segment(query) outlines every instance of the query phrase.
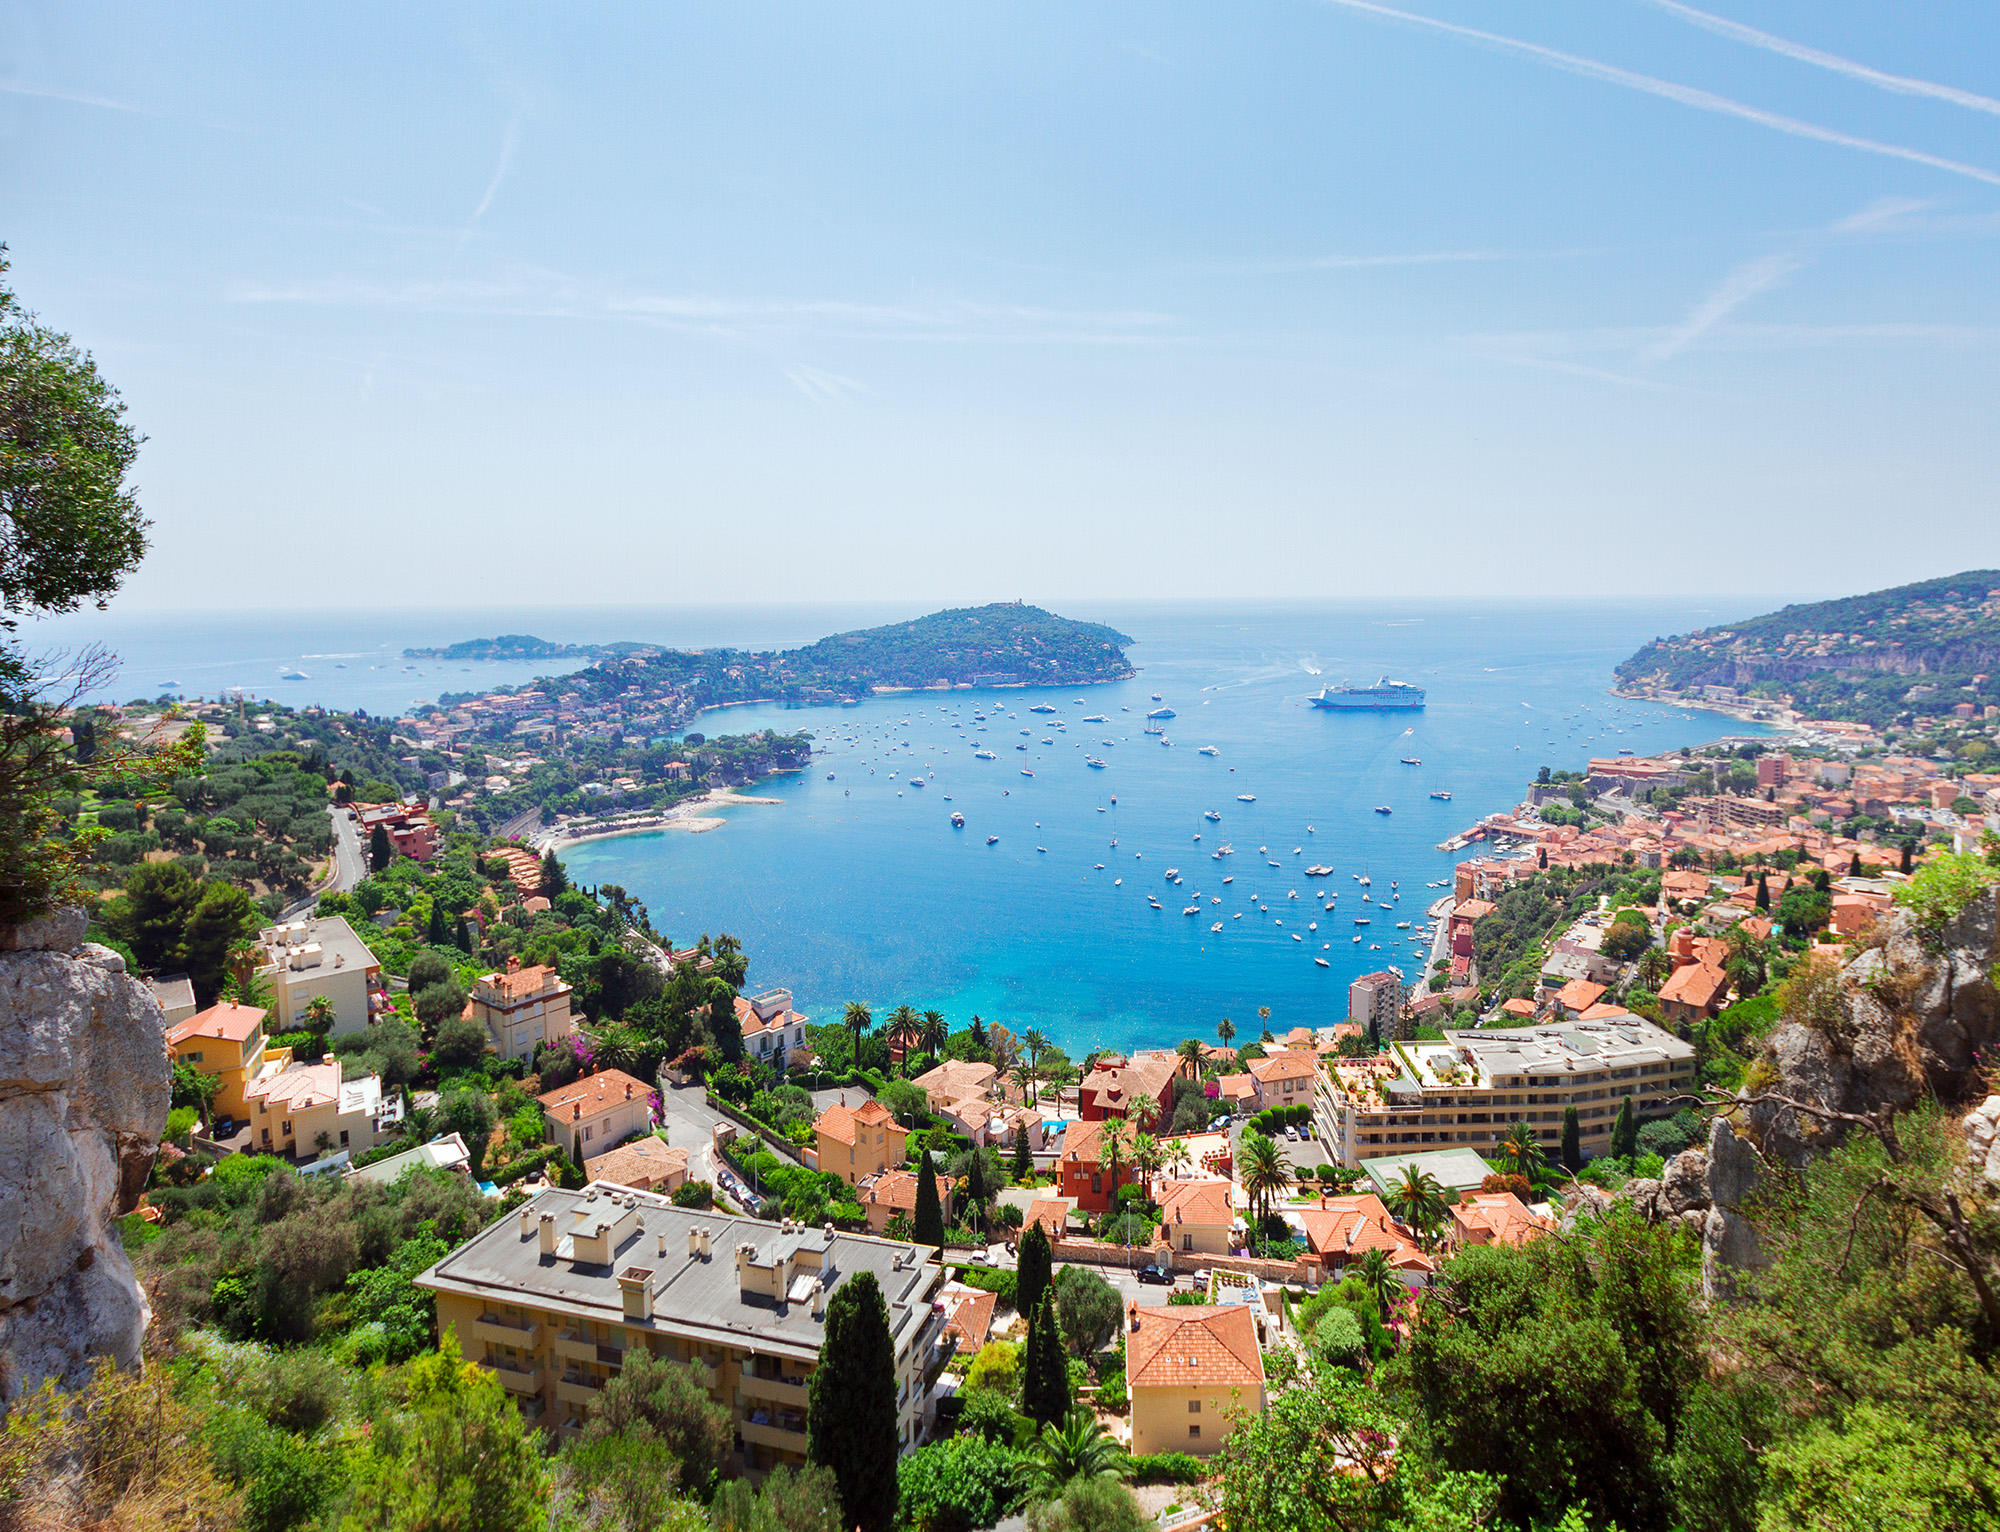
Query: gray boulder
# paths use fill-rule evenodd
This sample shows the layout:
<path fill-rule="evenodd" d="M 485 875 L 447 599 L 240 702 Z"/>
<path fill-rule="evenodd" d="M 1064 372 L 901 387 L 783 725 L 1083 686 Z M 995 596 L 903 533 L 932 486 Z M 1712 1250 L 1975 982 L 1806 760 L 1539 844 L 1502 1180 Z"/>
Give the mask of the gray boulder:
<path fill-rule="evenodd" d="M 1711 1201 L 1706 1184 L 1707 1155 L 1704 1149 L 1690 1148 L 1677 1155 L 1666 1165 L 1661 1183 L 1660 1200 L 1663 1210 L 1674 1215 L 1705 1208 Z"/>
<path fill-rule="evenodd" d="M 59 912 L 9 932 L 0 942 L 0 1410 L 52 1377 L 65 1386 L 80 1384 L 100 1356 L 127 1367 L 138 1363 L 149 1310 L 112 1221 L 135 1205 L 146 1184 L 168 1111 L 171 1079 L 162 1009 L 147 988 L 125 972 L 123 960 L 104 947 L 84 943 L 81 912 Z"/>

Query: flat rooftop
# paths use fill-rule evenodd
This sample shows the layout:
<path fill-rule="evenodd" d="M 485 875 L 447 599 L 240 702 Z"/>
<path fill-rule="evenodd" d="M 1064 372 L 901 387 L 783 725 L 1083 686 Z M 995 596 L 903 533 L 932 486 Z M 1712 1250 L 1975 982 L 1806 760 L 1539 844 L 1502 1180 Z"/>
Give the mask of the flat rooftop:
<path fill-rule="evenodd" d="M 1521 1028 L 1446 1031 L 1448 1045 L 1478 1066 L 1482 1084 L 1517 1077 L 1555 1081 L 1581 1073 L 1693 1061 L 1695 1047 L 1638 1016 L 1629 1016 Z"/>
<path fill-rule="evenodd" d="M 808 1359 L 816 1358 L 824 1333 L 823 1319 L 813 1316 L 808 1277 L 818 1279 L 829 1298 L 843 1280 L 862 1271 L 872 1272 L 882 1289 L 897 1350 L 930 1318 L 941 1271 L 916 1245 L 800 1224 L 783 1224 L 674 1206 L 664 1197 L 607 1183 L 595 1183 L 581 1191 L 545 1189 L 514 1213 L 501 1218 L 415 1279 L 416 1285 L 433 1291 L 480 1297 L 494 1304 L 515 1303 L 628 1328 L 646 1328 L 708 1344 L 731 1344 Z M 779 1263 L 802 1270 L 777 1298 L 746 1290 L 737 1251 L 746 1244 L 760 1269 Z M 647 1318 L 626 1318 L 623 1285 L 642 1279 L 647 1288 Z M 579 1239 L 591 1246 L 593 1230 L 606 1230 L 609 1260 L 578 1259 Z M 555 1250 L 543 1252 L 542 1215 L 553 1218 Z M 696 1249 L 702 1229 L 708 1232 L 707 1253 Z"/>

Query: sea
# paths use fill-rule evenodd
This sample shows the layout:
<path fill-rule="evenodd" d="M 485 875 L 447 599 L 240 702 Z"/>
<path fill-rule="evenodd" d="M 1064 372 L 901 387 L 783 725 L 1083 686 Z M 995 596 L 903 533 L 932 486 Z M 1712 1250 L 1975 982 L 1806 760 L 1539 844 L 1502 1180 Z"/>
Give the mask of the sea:
<path fill-rule="evenodd" d="M 1230 1020 L 1239 1039 L 1345 1019 L 1351 979 L 1392 964 L 1420 983 L 1428 953 L 1426 912 L 1463 856 L 1439 845 L 1486 814 L 1514 806 L 1539 767 L 1579 768 L 1590 755 L 1639 754 L 1758 731 L 1724 715 L 1622 699 L 1610 694 L 1613 666 L 1646 640 L 1777 605 L 1739 598 L 1726 611 L 1695 597 L 1674 602 L 1065 603 L 1065 615 L 1110 623 L 1131 636 L 1135 678 L 1101 686 L 886 694 L 847 708 L 739 707 L 707 713 L 694 727 L 714 735 L 768 728 L 814 735 L 813 767 L 746 789 L 777 802 L 725 808 L 718 830 L 640 833 L 584 842 L 563 855 L 572 879 L 623 884 L 676 944 L 727 931 L 745 945 L 752 989 L 787 987 L 808 1018 L 832 1022 L 856 999 L 880 1013 L 900 1004 L 1042 1032 L 1076 1056 L 1093 1047 L 1168 1046 Z M 124 661 L 108 699 L 247 693 L 393 716 L 421 699 L 529 680 L 549 665 L 404 660 L 402 650 L 515 630 L 566 643 L 628 639 L 682 646 L 790 647 L 834 632 L 918 615 L 919 606 L 533 609 L 177 617 L 83 614 L 23 630 L 29 647 L 104 643 Z M 1310 705 L 1323 685 L 1370 684 L 1385 676 L 1427 689 L 1422 711 L 1332 712 Z"/>

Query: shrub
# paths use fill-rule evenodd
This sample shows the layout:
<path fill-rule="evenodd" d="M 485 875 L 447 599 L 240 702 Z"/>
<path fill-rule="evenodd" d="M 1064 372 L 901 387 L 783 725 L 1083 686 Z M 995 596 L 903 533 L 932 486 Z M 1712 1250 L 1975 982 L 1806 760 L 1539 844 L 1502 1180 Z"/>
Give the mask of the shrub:
<path fill-rule="evenodd" d="M 713 1206 L 713 1186 L 707 1181 L 696 1180 L 687 1182 L 673 1192 L 671 1199 L 673 1206 L 696 1209 L 706 1209 Z"/>
<path fill-rule="evenodd" d="M 1943 853 L 1922 864 L 1896 895 L 1896 902 L 1911 912 L 1920 934 L 1932 947 L 1942 944 L 1945 929 L 1978 893 L 2000 880 L 2000 868 L 1981 856 L 1968 853 Z"/>
<path fill-rule="evenodd" d="M 563 1155 L 561 1146 L 549 1144 L 535 1147 L 518 1156 L 506 1166 L 492 1172 L 489 1178 L 497 1185 L 508 1185 L 538 1171 Z"/>
<path fill-rule="evenodd" d="M 954 1274 L 957 1280 L 978 1290 L 996 1293 L 1002 1306 L 1015 1307 L 1017 1302 L 1017 1272 L 1010 1270 L 1000 1270 L 977 1265 L 965 1265 L 955 1269 Z"/>
<path fill-rule="evenodd" d="M 993 1525 L 1013 1506 L 1020 1493 L 1020 1470 L 1014 1452 L 979 1435 L 966 1434 L 916 1449 L 902 1459 L 897 1468 L 900 1519 L 916 1532 L 966 1532 Z"/>
<path fill-rule="evenodd" d="M 1208 1476 L 1208 1470 L 1198 1458 L 1186 1453 L 1159 1453 L 1133 1456 L 1130 1460 L 1131 1482 L 1137 1485 L 1190 1484 L 1199 1482 Z"/>
<path fill-rule="evenodd" d="M 1006 1342 L 989 1341 L 974 1358 L 965 1375 L 964 1390 L 968 1393 L 991 1391 L 1008 1398 L 1012 1397 L 1018 1385 L 1021 1365 L 1020 1347 Z"/>

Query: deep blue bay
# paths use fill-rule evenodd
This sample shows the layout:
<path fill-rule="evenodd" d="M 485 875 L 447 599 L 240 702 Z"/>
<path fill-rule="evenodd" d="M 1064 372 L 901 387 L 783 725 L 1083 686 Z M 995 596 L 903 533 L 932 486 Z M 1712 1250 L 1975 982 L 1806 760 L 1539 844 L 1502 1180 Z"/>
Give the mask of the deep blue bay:
<path fill-rule="evenodd" d="M 1415 978 L 1423 959 L 1408 943 L 1457 859 L 1435 845 L 1487 813 L 1513 805 L 1538 766 L 1577 767 L 1588 756 L 1700 743 L 1748 727 L 1723 717 L 1610 696 L 1611 668 L 1646 639 L 1726 616 L 1692 601 L 1564 604 L 1072 605 L 1067 614 L 1111 623 L 1134 637 L 1135 680 L 1090 688 L 904 693 L 837 710 L 753 706 L 705 715 L 708 733 L 806 729 L 817 737 L 813 770 L 761 782 L 753 791 L 780 803 L 727 809 L 720 830 L 626 835 L 574 846 L 564 856 L 573 878 L 626 885 L 676 941 L 727 930 L 745 943 L 753 986 L 788 985 L 809 1017 L 831 1021 L 849 1000 L 940 1009 L 958 1026 L 974 1013 L 1019 1031 L 1036 1026 L 1069 1049 L 1166 1045 L 1190 1034 L 1208 1037 L 1224 1015 L 1253 1037 L 1264 1005 L 1275 1029 L 1344 1019 L 1349 978 L 1394 961 Z M 1385 674 L 1429 689 L 1422 713 L 1329 713 L 1307 701 L 1326 682 L 1365 684 Z M 1304 867 L 1330 864 L 1339 912 L 1323 914 Z M 1179 715 L 1165 724 L 1169 747 L 1141 731 L 1155 692 Z M 1377 899 L 1403 894 L 1392 915 L 1362 905 L 1360 873 Z M 1181 914 L 1199 889 L 1202 914 Z"/>

